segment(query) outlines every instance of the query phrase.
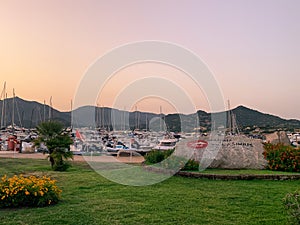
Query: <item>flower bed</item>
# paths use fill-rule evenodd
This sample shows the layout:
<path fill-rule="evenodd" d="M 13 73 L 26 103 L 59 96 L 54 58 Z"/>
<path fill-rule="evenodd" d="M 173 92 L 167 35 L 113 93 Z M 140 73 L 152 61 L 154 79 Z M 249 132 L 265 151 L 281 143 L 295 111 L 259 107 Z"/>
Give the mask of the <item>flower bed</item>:
<path fill-rule="evenodd" d="M 9 178 L 5 175 L 0 179 L 0 207 L 10 207 L 33 206 L 43 206 L 55 204 L 59 201 L 61 192 L 62 192 L 56 185 L 56 181 L 46 176 L 40 178 L 35 176 L 28 176 L 18 175 L 20 176 L 15 175 Z"/>

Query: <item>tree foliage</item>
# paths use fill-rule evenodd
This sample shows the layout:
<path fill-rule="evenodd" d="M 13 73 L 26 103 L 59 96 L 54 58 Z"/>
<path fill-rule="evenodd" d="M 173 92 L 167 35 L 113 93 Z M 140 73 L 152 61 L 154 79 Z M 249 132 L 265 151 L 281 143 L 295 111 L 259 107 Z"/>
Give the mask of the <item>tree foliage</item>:
<path fill-rule="evenodd" d="M 60 122 L 54 121 L 41 122 L 37 127 L 38 137 L 35 141 L 35 145 L 40 146 L 43 142 L 47 148 L 49 152 L 49 158 L 51 165 L 54 170 L 60 171 L 64 171 L 71 165 L 67 161 L 68 159 L 73 158 L 72 152 L 70 152 L 70 146 L 73 142 L 68 132 L 65 131 L 64 126 Z"/>

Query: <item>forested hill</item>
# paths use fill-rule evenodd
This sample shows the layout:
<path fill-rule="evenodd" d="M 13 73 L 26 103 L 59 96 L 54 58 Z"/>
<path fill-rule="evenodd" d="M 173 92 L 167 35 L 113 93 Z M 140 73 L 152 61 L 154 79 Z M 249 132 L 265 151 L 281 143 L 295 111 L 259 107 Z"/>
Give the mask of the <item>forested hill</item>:
<path fill-rule="evenodd" d="M 80 126 L 89 126 L 96 123 L 97 125 L 108 126 L 113 122 L 111 115 L 119 115 L 119 117 L 129 118 L 130 129 L 137 128 L 144 129 L 149 127 L 150 122 L 155 122 L 154 118 L 161 118 L 166 121 L 169 130 L 174 131 L 179 131 L 181 125 L 180 120 L 190 121 L 195 119 L 196 114 L 185 115 L 179 114 L 160 115 L 152 113 L 140 112 L 127 112 L 120 110 L 105 107 L 103 108 L 96 108 L 92 106 L 85 106 L 75 110 L 76 115 L 81 115 L 82 119 L 90 112 L 94 112 L 95 116 L 90 118 L 85 118 L 85 119 Z M 5 122 L 4 125 L 10 125 L 12 122 L 12 112 L 14 111 L 14 121 L 16 125 L 27 127 L 36 127 L 39 122 L 46 120 L 51 119 L 60 121 L 69 127 L 71 123 L 71 112 L 61 112 L 46 105 L 33 101 L 24 100 L 16 96 L 15 99 L 10 98 L 5 100 L 4 117 Z M 242 106 L 238 106 L 232 110 L 236 118 L 238 126 L 243 127 L 249 126 L 250 127 L 256 126 L 266 128 L 300 128 L 300 121 L 295 119 L 291 120 L 287 120 L 282 118 Z M 211 114 L 200 110 L 197 113 L 201 127 L 210 127 L 210 122 Z M 0 122 L 1 120 L 3 103 L 3 99 L 0 103 Z M 14 110 L 13 108 L 13 101 L 14 102 Z"/>

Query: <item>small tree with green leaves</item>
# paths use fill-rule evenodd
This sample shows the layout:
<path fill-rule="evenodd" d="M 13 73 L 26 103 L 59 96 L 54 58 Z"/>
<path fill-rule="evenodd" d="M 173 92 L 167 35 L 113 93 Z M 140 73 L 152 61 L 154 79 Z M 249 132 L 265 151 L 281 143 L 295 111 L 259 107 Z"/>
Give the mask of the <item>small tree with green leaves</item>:
<path fill-rule="evenodd" d="M 52 168 L 57 171 L 65 171 L 70 165 L 67 160 L 73 158 L 73 154 L 70 150 L 70 146 L 73 142 L 71 137 L 70 137 L 69 133 L 64 130 L 64 125 L 59 122 L 53 121 L 41 122 L 37 127 L 38 137 L 35 141 L 35 146 L 39 146 L 44 143 L 48 149 L 49 153 L 49 158 Z"/>

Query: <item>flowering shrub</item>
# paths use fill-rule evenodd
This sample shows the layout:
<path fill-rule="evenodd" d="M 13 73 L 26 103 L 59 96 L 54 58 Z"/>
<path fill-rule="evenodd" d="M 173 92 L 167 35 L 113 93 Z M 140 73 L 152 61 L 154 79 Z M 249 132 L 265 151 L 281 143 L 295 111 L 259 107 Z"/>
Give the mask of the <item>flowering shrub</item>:
<path fill-rule="evenodd" d="M 268 161 L 267 169 L 279 171 L 296 172 L 300 172 L 300 150 L 295 148 L 291 146 L 286 146 L 282 144 L 278 144 L 274 145 L 267 142 L 264 146 L 264 155 L 265 159 Z"/>
<path fill-rule="evenodd" d="M 23 175 L 15 176 L 8 178 L 5 174 L 0 181 L 0 207 L 9 207 L 32 206 L 44 206 L 54 204 L 58 202 L 60 198 L 61 191 L 56 185 L 56 181 L 51 179 L 52 178 L 44 176 L 41 178 L 34 176 L 24 177 Z"/>

